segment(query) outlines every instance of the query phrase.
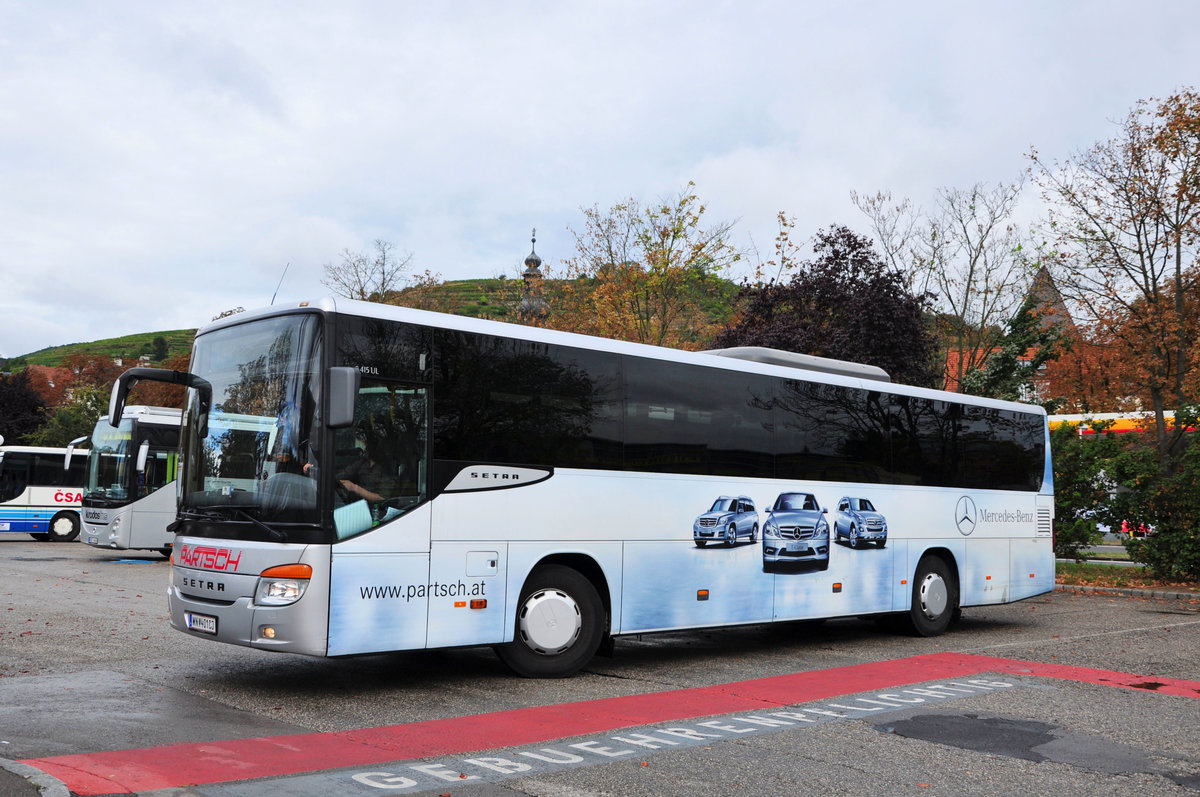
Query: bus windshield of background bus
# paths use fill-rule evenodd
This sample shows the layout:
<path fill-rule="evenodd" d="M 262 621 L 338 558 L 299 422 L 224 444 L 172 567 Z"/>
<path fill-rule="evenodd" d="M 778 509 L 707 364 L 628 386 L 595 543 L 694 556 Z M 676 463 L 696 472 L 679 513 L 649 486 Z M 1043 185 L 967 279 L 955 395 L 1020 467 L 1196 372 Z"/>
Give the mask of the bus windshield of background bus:
<path fill-rule="evenodd" d="M 85 495 L 90 499 L 125 500 L 128 496 L 128 486 L 130 482 L 129 469 L 133 466 L 133 453 L 130 449 L 132 430 L 132 419 L 123 419 L 118 428 L 113 428 L 105 417 L 97 423 L 92 435 L 90 451 L 88 455 L 88 471 Z"/>
<path fill-rule="evenodd" d="M 212 383 L 212 402 L 204 439 L 199 438 L 197 393 L 190 390 L 180 446 L 182 477 L 180 492 L 182 507 L 204 517 L 286 523 L 319 524 L 316 458 L 320 426 L 317 414 L 320 386 L 321 326 L 317 315 L 308 314 L 264 319 L 198 336 L 193 355 L 192 372 Z"/>

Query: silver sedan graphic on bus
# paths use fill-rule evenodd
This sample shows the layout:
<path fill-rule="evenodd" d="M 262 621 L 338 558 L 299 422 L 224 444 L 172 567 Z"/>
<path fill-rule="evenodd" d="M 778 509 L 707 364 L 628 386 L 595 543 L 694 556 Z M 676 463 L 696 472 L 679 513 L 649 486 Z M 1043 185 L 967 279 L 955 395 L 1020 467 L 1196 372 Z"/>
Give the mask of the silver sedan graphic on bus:
<path fill-rule="evenodd" d="M 830 536 L 828 523 L 824 516 L 829 510 L 820 507 L 816 497 L 810 493 L 800 492 L 786 492 L 780 494 L 769 511 L 763 527 L 763 556 L 764 568 L 781 562 L 816 563 L 823 569 L 828 568 Z"/>
<path fill-rule="evenodd" d="M 872 542 L 881 548 L 885 547 L 888 532 L 886 518 L 878 512 L 870 500 L 865 498 L 843 497 L 838 502 L 834 523 L 836 540 L 840 542 L 843 537 L 847 539 L 849 546 L 856 549 L 867 542 Z"/>
<path fill-rule="evenodd" d="M 717 498 L 708 511 L 700 515 L 694 522 L 693 530 L 695 546 L 704 547 L 709 542 L 722 542 L 727 546 L 733 546 L 741 536 L 748 536 L 751 543 L 756 542 L 759 528 L 759 516 L 752 500 L 745 496 L 723 496 Z"/>

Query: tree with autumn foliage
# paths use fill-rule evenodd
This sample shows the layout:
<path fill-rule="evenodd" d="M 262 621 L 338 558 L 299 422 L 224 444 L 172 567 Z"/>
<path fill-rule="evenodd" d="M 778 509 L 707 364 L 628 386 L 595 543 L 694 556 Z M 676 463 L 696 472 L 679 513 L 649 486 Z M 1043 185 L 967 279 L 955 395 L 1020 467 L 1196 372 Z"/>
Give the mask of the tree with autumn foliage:
<path fill-rule="evenodd" d="M 89 386 L 110 388 L 114 381 L 125 371 L 127 366 L 117 364 L 114 360 L 108 357 L 78 353 L 73 353 L 64 357 L 61 363 L 61 367 L 68 369 L 73 373 L 66 387 L 68 392 L 77 387 Z"/>
<path fill-rule="evenodd" d="M 1200 236 L 1200 95 L 1189 88 L 1164 99 L 1140 101 L 1119 124 L 1117 135 L 1060 163 L 1045 162 L 1036 151 L 1030 153 L 1034 171 L 1050 207 L 1048 230 L 1061 253 L 1054 266 L 1056 282 L 1087 323 L 1107 331 L 1120 345 L 1123 359 L 1143 388 L 1156 420 L 1158 462 L 1165 475 L 1176 467 L 1186 443 L 1183 427 L 1165 422 L 1167 409 L 1182 409 L 1196 402 L 1196 319 L 1189 316 L 1187 298 L 1196 292 L 1200 275 L 1198 240 Z"/>
<path fill-rule="evenodd" d="M 183 408 L 186 397 L 186 390 L 185 386 L 153 381 L 139 381 L 132 389 L 126 403 L 160 407 Z M 190 354 L 184 353 L 165 359 L 158 367 L 169 370 L 187 372 L 190 361 Z"/>
<path fill-rule="evenodd" d="M 558 283 L 547 325 L 560 329 L 677 348 L 694 349 L 703 345 L 715 330 L 705 320 L 704 303 L 715 299 L 726 284 L 718 277 L 743 256 L 729 240 L 733 222 L 705 223 L 706 208 L 693 191 L 695 184 L 690 183 L 676 195 L 645 206 L 632 198 L 604 210 L 597 206 L 584 209 L 584 229 L 571 231 L 576 245 L 576 256 L 565 261 L 565 279 Z"/>
<path fill-rule="evenodd" d="M 65 447 L 72 441 L 82 437 L 90 439 L 98 419 L 107 414 L 108 403 L 112 388 L 89 384 L 79 384 L 72 388 L 64 399 L 56 406 L 45 410 L 43 420 L 38 429 L 26 438 L 34 445 L 57 447 Z"/>
<path fill-rule="evenodd" d="M 885 263 L 868 239 L 843 226 L 833 226 L 818 233 L 813 244 L 816 259 L 801 262 L 788 238 L 787 218 L 781 215 L 781 234 L 776 243 L 778 265 L 796 271 L 787 283 L 775 281 L 745 289 L 742 297 L 744 308 L 737 320 L 716 336 L 714 347 L 762 346 L 883 367 L 897 382 L 928 386 L 940 375 L 934 364 L 935 342 L 926 325 L 924 316 L 930 296 L 911 294 L 903 276 Z"/>
<path fill-rule="evenodd" d="M 1141 101 L 1127 114 L 1112 137 L 1060 163 L 1050 163 L 1031 153 L 1034 172 L 1051 209 L 1047 230 L 1060 254 L 1054 265 L 1056 281 L 1075 312 L 1114 355 L 1120 367 L 1122 391 L 1150 410 L 1145 433 L 1129 434 L 1122 455 L 1107 462 L 1104 472 L 1113 484 L 1111 516 L 1155 529 L 1151 537 L 1126 543 L 1134 560 L 1148 564 L 1159 577 L 1200 578 L 1200 440 L 1186 429 L 1196 424 L 1200 326 L 1195 299 L 1200 273 L 1200 94 L 1187 88 L 1166 98 Z"/>
<path fill-rule="evenodd" d="M 1058 358 L 1047 362 L 1039 382 L 1045 395 L 1053 399 L 1056 412 L 1089 414 L 1104 413 L 1130 413 L 1137 412 L 1150 405 L 1150 399 L 1133 358 L 1127 356 L 1126 345 L 1111 327 L 1097 324 L 1079 324 L 1071 333 L 1068 349 Z"/>
<path fill-rule="evenodd" d="M 61 396 L 57 402 L 44 408 L 42 421 L 37 430 L 29 434 L 28 438 L 34 445 L 62 446 L 79 437 L 90 437 L 98 418 L 107 413 L 107 406 L 113 382 L 126 369 L 108 357 L 74 353 L 63 358 L 61 366 L 72 374 L 62 386 Z"/>

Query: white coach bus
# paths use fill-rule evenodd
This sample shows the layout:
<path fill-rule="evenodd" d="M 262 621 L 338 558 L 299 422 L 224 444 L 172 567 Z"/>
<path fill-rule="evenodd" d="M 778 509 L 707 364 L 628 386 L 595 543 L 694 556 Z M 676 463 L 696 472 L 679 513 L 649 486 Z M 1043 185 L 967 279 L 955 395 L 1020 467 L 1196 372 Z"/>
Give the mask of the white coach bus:
<path fill-rule="evenodd" d="M 176 518 L 177 452 L 181 414 L 180 409 L 127 405 L 115 426 L 106 416 L 99 419 L 92 434 L 87 463 L 87 476 L 82 499 L 83 528 L 80 540 L 91 546 L 112 549 L 151 549 L 168 556 L 175 536 L 168 528 Z"/>
<path fill-rule="evenodd" d="M 80 511 L 84 469 L 82 457 L 65 468 L 64 463 L 70 448 L 27 446 L 0 446 L 0 533 L 30 534 L 35 540 L 63 542 L 75 539 L 80 531 Z"/>
<path fill-rule="evenodd" d="M 962 607 L 1012 602 L 1054 589 L 1052 480 L 1045 413 L 1039 408 L 893 384 L 875 369 L 762 350 L 694 353 L 375 304 L 330 299 L 233 315 L 199 330 L 188 373 L 134 368 L 114 384 L 112 414 L 137 380 L 156 379 L 190 386 L 182 427 L 180 501 L 169 598 L 171 625 L 196 637 L 317 657 L 489 644 L 517 674 L 545 677 L 573 674 L 614 637 L 660 631 L 843 616 L 898 615 L 919 635 L 941 634 Z"/>

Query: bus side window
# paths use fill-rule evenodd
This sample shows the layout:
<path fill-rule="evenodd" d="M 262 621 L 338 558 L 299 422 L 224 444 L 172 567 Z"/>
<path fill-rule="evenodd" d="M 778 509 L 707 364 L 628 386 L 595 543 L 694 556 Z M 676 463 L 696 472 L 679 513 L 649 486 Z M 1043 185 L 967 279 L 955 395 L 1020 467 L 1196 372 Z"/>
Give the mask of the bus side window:
<path fill-rule="evenodd" d="M 0 478 L 0 501 L 10 501 L 15 499 L 23 493 L 28 485 L 29 471 L 29 454 L 13 452 L 7 452 L 3 460 L 2 478 Z"/>

